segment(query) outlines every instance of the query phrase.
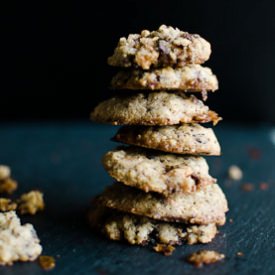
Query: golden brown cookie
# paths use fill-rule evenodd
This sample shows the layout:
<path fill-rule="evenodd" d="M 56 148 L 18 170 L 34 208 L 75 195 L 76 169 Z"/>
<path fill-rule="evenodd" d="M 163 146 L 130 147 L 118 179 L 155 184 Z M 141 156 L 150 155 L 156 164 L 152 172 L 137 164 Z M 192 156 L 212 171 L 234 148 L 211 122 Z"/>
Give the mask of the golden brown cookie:
<path fill-rule="evenodd" d="M 125 126 L 120 128 L 112 140 L 128 144 L 172 153 L 194 155 L 210 155 L 217 156 L 221 154 L 220 146 L 216 137 L 212 129 L 204 127 L 198 124 L 181 124 L 183 125 L 160 126 Z"/>
<path fill-rule="evenodd" d="M 209 59 L 211 52 L 211 44 L 197 34 L 191 34 L 169 26 L 161 25 L 158 30 L 154 31 L 143 30 L 140 34 L 131 34 L 127 37 L 121 37 L 116 48 L 112 56 L 108 58 L 108 64 L 113 66 L 126 67 L 139 67 L 144 70 L 147 70 L 151 68 L 165 67 L 169 66 L 176 67 L 182 67 L 190 63 L 201 64 Z"/>
<path fill-rule="evenodd" d="M 214 223 L 218 225 L 223 225 L 226 219 L 225 214 L 228 210 L 227 201 L 220 187 L 216 184 L 212 184 L 200 189 L 196 192 L 188 193 L 177 193 L 171 194 L 168 198 L 155 193 L 145 193 L 137 189 L 126 186 L 120 183 L 116 183 L 106 189 L 104 193 L 100 196 L 99 200 L 102 205 L 120 211 L 148 217 L 158 220 L 174 222 L 181 222 L 195 224 L 207 224 Z"/>
<path fill-rule="evenodd" d="M 194 192 L 207 185 L 215 183 L 216 180 L 210 176 L 208 172 L 209 168 L 205 160 L 201 157 L 167 154 L 135 147 L 121 147 L 116 150 L 110 151 L 103 157 L 103 164 L 108 173 L 116 180 L 125 184 L 142 190 L 149 193 L 151 191 L 163 194 L 167 196 L 172 193 L 177 192 Z"/>
<path fill-rule="evenodd" d="M 147 71 L 135 70 L 125 71 L 121 71 L 116 74 L 113 78 L 111 82 L 112 88 L 118 89 L 141 90 L 139 89 L 152 90 L 177 90 L 193 92 L 210 91 L 215 92 L 218 88 L 218 82 L 216 76 L 212 73 L 211 69 L 197 64 L 191 64 L 181 68 L 176 68 L 176 69 L 169 67 Z"/>
<path fill-rule="evenodd" d="M 207 243 L 211 241 L 217 233 L 217 228 L 215 224 L 201 225 L 189 225 L 177 223 L 171 223 L 163 222 L 131 214 L 127 214 L 120 212 L 104 208 L 99 204 L 94 203 L 88 213 L 89 222 L 92 227 L 100 231 L 111 240 L 124 240 L 133 245 L 144 245 L 157 242 L 162 244 L 177 245 L 181 244 L 183 241 L 189 244 L 202 243 Z"/>
<path fill-rule="evenodd" d="M 108 123 L 115 125 L 127 124 L 132 125 L 157 125 L 161 126 L 168 125 L 172 125 L 181 123 L 206 122 L 213 122 L 215 125 L 221 119 L 218 114 L 210 110 L 203 102 L 192 95 L 188 97 L 181 93 L 169 93 L 162 91 L 161 92 L 145 93 L 141 93 L 124 96 L 116 96 L 100 103 L 94 110 L 91 115 L 92 119 L 99 122 Z"/>

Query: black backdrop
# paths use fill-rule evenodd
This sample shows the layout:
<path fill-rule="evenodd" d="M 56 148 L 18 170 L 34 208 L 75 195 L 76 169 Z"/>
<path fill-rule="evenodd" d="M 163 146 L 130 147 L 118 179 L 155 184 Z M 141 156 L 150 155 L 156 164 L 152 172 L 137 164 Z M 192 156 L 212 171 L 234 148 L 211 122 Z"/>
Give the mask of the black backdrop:
<path fill-rule="evenodd" d="M 88 118 L 90 109 L 101 99 L 106 97 L 109 80 L 115 69 L 106 66 L 106 58 L 111 54 L 119 37 L 145 28 L 154 29 L 163 23 L 175 26 L 188 31 L 200 34 L 211 42 L 213 52 L 211 58 L 207 63 L 219 77 L 220 89 L 217 93 L 210 96 L 209 102 L 210 106 L 228 120 L 251 121 L 260 120 L 275 121 L 274 95 L 275 63 L 275 0 L 225 1 L 220 0 L 158 1 L 96 1 L 76 1 L 54 1 L 54 5 L 46 1 L 21 1 L 18 7 L 13 7 L 7 11 L 1 10 L 1 72 L 1 102 L 0 119 L 43 118 Z"/>

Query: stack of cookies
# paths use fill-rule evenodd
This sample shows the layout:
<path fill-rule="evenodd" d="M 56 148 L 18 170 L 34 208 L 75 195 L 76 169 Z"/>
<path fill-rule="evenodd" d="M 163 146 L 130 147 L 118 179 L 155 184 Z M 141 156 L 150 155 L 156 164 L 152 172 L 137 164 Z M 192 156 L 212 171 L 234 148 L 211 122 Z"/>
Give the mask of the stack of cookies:
<path fill-rule="evenodd" d="M 162 25 L 157 31 L 143 31 L 139 34 L 131 34 L 126 38 L 121 38 L 113 54 L 108 60 L 109 65 L 124 68 L 112 78 L 111 87 L 120 91 L 117 95 L 99 104 L 92 113 L 92 119 L 99 122 L 123 125 L 113 139 L 118 142 L 127 144 L 107 153 L 103 159 L 105 169 L 116 182 L 93 200 L 89 213 L 90 224 L 102 232 L 111 240 L 125 240 L 132 244 L 142 245 L 154 243 L 155 250 L 170 253 L 172 245 L 184 243 L 209 243 L 217 233 L 217 226 L 223 225 L 226 219 L 225 214 L 228 210 L 226 198 L 214 178 L 209 175 L 207 162 L 201 155 L 220 155 L 220 146 L 212 129 L 205 127 L 197 123 L 218 122 L 221 118 L 192 93 L 202 94 L 202 99 L 206 100 L 208 91 L 218 90 L 218 80 L 210 69 L 199 65 L 209 59 L 211 51 L 210 44 L 200 36 Z"/>

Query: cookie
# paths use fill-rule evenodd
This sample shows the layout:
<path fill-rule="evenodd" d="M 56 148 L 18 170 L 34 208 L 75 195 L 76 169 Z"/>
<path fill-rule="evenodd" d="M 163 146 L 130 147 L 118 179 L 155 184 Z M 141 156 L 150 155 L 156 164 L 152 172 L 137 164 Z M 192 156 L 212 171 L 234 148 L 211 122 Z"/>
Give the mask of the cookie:
<path fill-rule="evenodd" d="M 157 243 L 173 245 L 179 245 L 183 243 L 191 244 L 202 243 L 210 243 L 217 233 L 217 228 L 215 224 L 201 225 L 189 225 L 163 222 L 131 214 L 127 214 L 104 208 L 99 205 L 95 205 L 90 208 L 88 215 L 89 222 L 92 227 L 100 231 L 111 240 L 118 240 L 116 241 L 124 240 L 133 245 L 144 245 Z"/>
<path fill-rule="evenodd" d="M 121 37 L 116 48 L 112 56 L 108 58 L 108 64 L 112 66 L 127 67 L 138 67 L 144 70 L 147 70 L 151 68 L 155 68 L 171 66 L 172 67 L 182 67 L 188 64 L 201 64 L 209 59 L 211 52 L 211 47 L 209 42 L 208 42 L 197 34 L 191 34 L 169 26 L 161 25 L 158 30 L 154 31 L 143 30 L 140 34 L 131 34 L 127 37 Z"/>
<path fill-rule="evenodd" d="M 121 71 L 116 74 L 113 78 L 111 82 L 111 87 L 117 89 L 124 89 L 137 90 L 141 89 L 150 90 L 177 90 L 194 92 L 209 91 L 215 92 L 218 88 L 218 82 L 216 76 L 212 73 L 211 69 L 197 64 L 192 64 L 186 66 L 182 68 L 178 68 L 174 69 L 170 67 L 159 69 L 152 70 L 148 71 L 134 70 L 128 71 Z"/>
<path fill-rule="evenodd" d="M 32 225 L 28 224 L 21 225 L 20 220 L 17 216 L 14 211 L 9 211 L 11 212 L 0 213 L 0 265 L 10 265 L 16 261 L 32 261 L 36 259 L 42 252 L 42 248 L 40 242 Z"/>
<path fill-rule="evenodd" d="M 168 198 L 155 193 L 145 193 L 137 189 L 129 187 L 119 183 L 116 183 L 105 190 L 99 199 L 103 206 L 121 211 L 151 218 L 158 220 L 174 222 L 181 222 L 193 224 L 207 224 L 214 223 L 218 225 L 223 225 L 226 219 L 225 214 L 228 210 L 227 201 L 220 187 L 216 184 L 208 185 L 195 192 L 189 193 L 172 193 Z"/>
<path fill-rule="evenodd" d="M 212 129 L 210 128 L 206 128 L 198 124 L 185 124 L 181 125 L 161 126 L 125 126 L 120 128 L 112 140 L 124 143 L 158 150 L 166 152 L 181 154 L 204 155 L 212 155 L 217 156 L 221 154 L 220 146 L 216 137 Z"/>
<path fill-rule="evenodd" d="M 91 115 L 91 118 L 96 121 L 106 123 L 110 123 L 114 125 L 128 124 L 129 125 L 172 125 L 181 123 L 204 122 L 212 122 L 216 125 L 221 118 L 218 115 L 218 114 L 210 110 L 203 102 L 192 95 L 188 97 L 182 93 L 170 93 L 162 91 L 161 92 L 145 93 L 141 93 L 123 96 L 116 96 L 100 103 L 94 110 Z"/>
<path fill-rule="evenodd" d="M 116 180 L 125 184 L 142 190 L 146 192 L 152 191 L 163 194 L 167 196 L 172 193 L 177 192 L 194 192 L 207 185 L 215 183 L 216 180 L 209 175 L 208 170 L 208 166 L 206 162 L 202 157 L 190 156 L 183 156 L 156 152 L 134 147 L 121 147 L 116 150 L 108 152 L 103 159 L 103 164 L 108 173 Z"/>

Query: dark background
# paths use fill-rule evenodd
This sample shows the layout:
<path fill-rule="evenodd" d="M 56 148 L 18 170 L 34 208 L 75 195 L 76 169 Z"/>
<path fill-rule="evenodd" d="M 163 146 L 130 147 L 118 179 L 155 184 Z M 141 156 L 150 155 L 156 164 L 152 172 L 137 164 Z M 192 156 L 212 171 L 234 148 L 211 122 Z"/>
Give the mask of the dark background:
<path fill-rule="evenodd" d="M 46 1 L 21 1 L 17 7 L 2 8 L 0 13 L 1 23 L 1 98 L 0 119 L 67 119 L 88 118 L 91 108 L 108 93 L 107 88 L 111 77 L 115 70 L 106 66 L 106 58 L 111 55 L 119 37 L 140 31 L 145 28 L 152 30 L 164 23 L 194 33 L 198 33 L 211 42 L 213 52 L 211 58 L 207 63 L 219 77 L 221 91 L 210 96 L 209 105 L 227 120 L 250 121 L 275 121 L 274 95 L 275 63 L 275 0 L 225 1 L 194 1 L 129 1 L 96 1 L 56 1 L 52 4 Z"/>

